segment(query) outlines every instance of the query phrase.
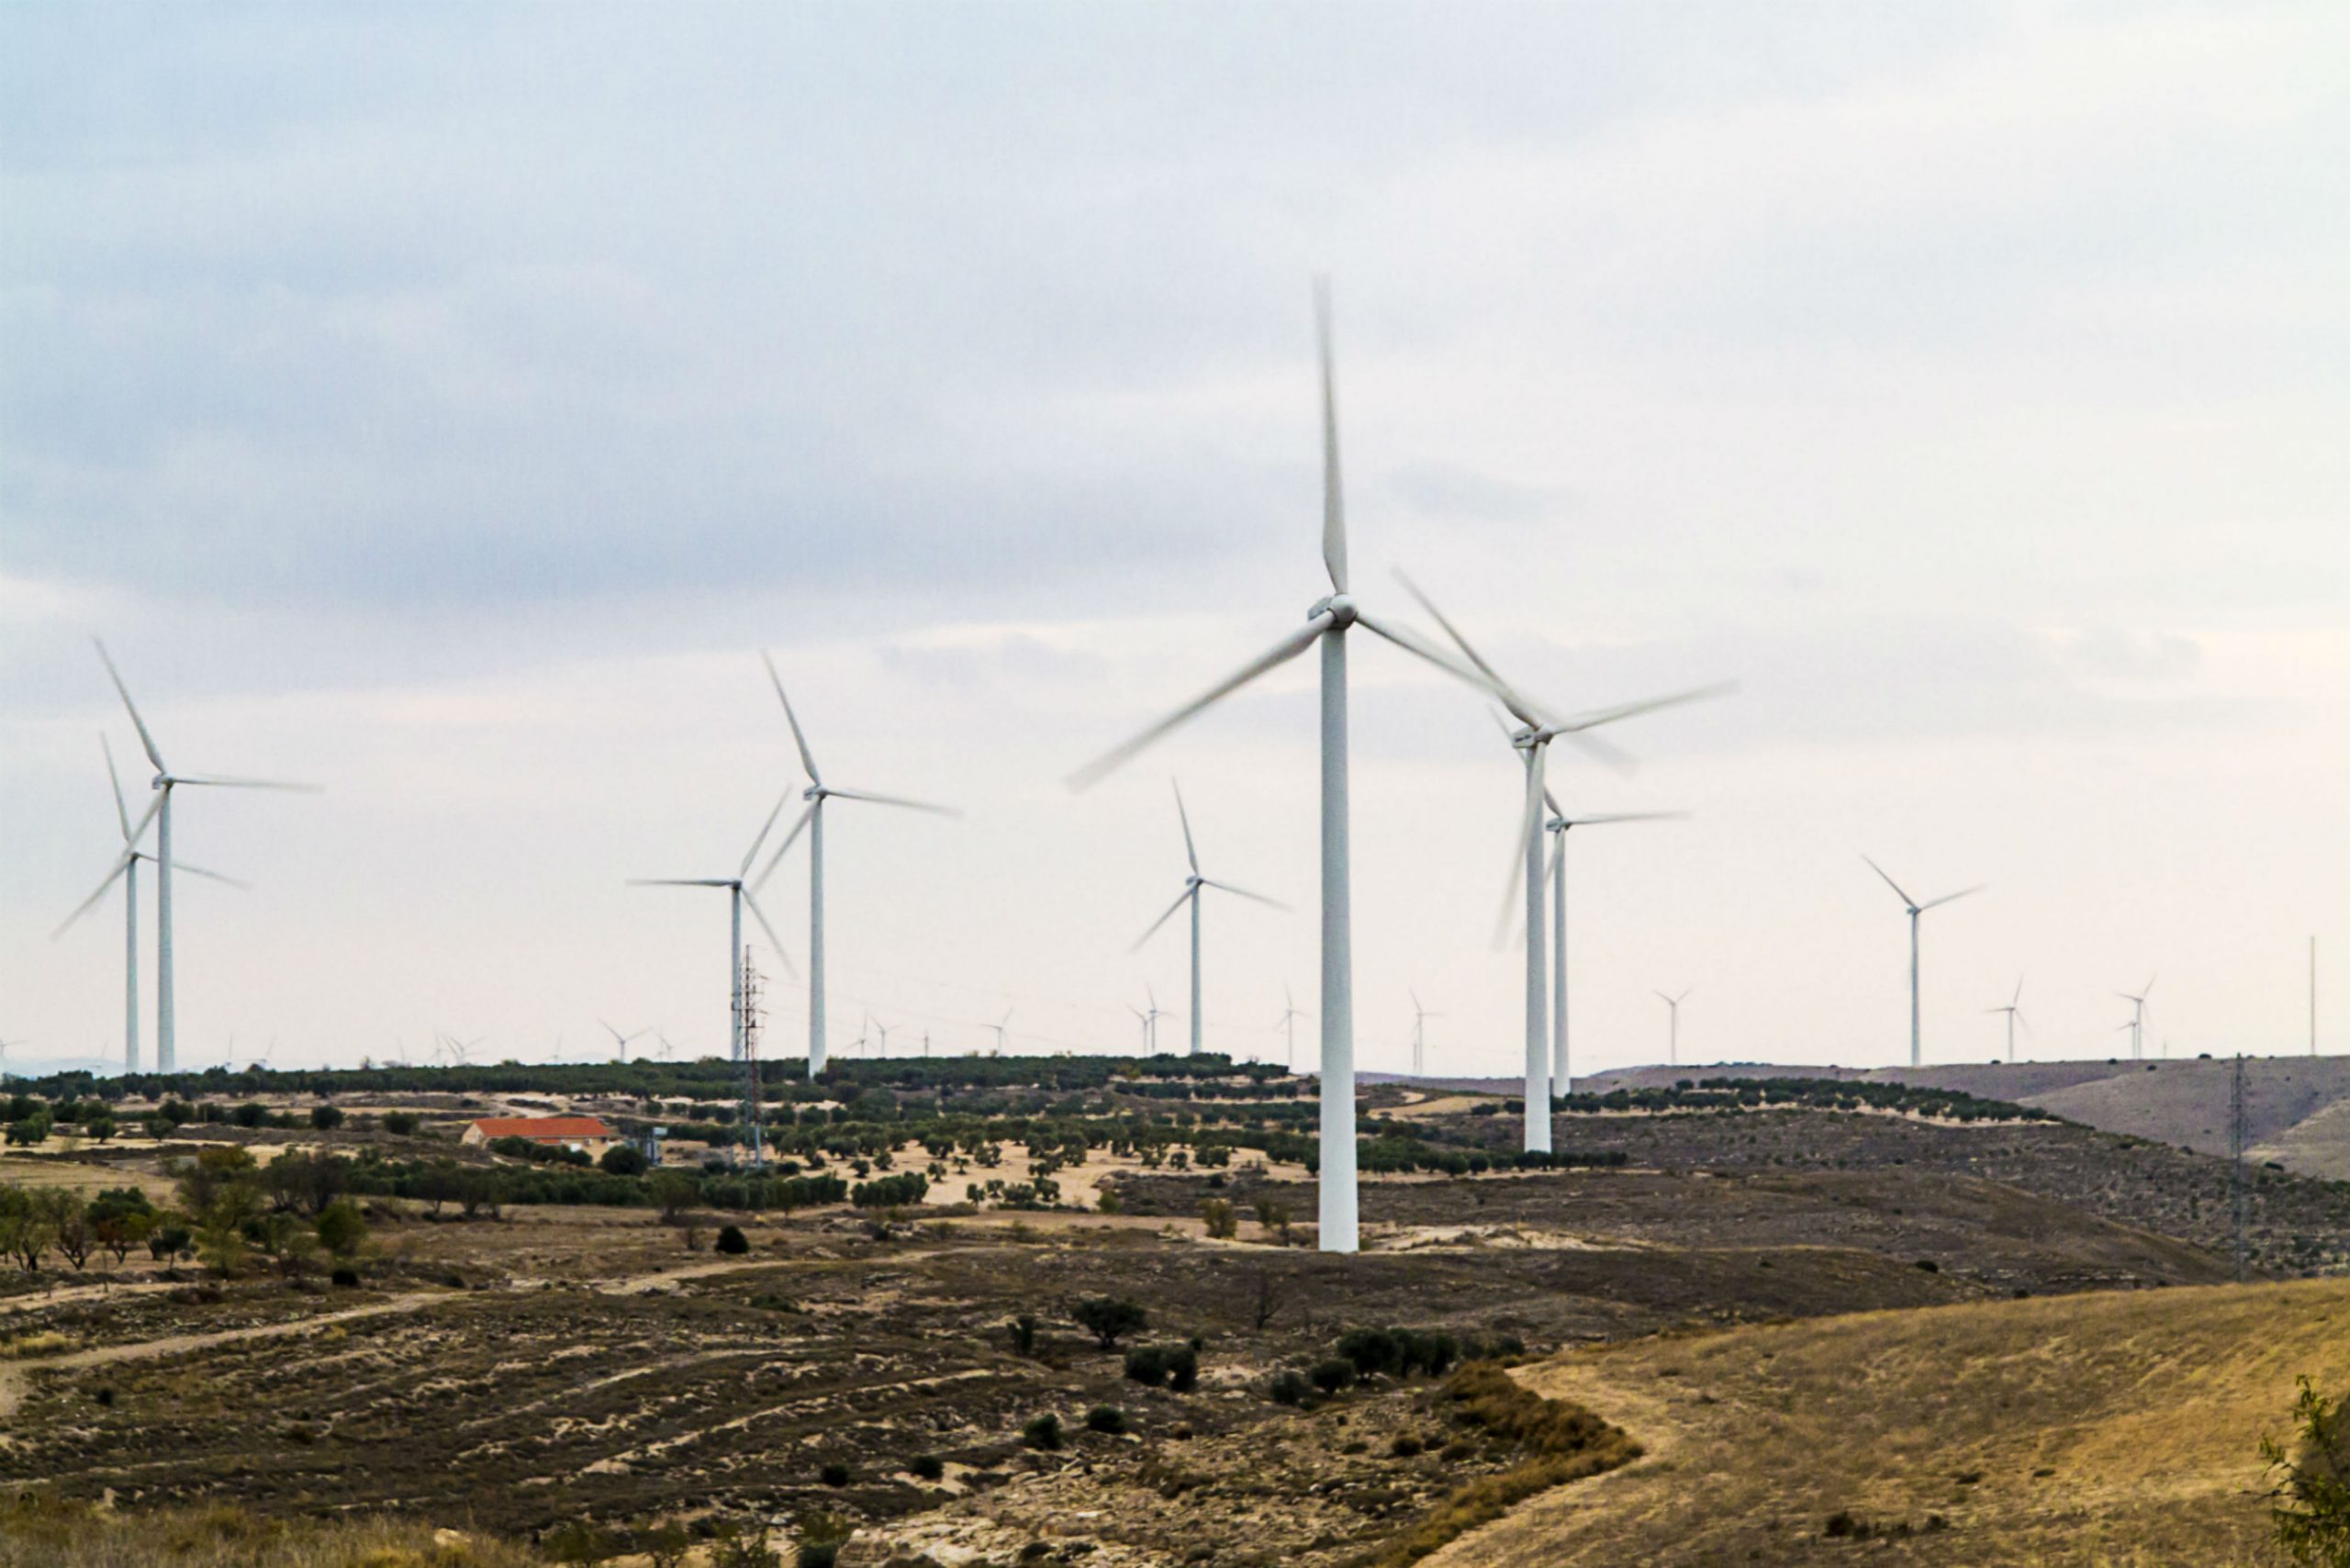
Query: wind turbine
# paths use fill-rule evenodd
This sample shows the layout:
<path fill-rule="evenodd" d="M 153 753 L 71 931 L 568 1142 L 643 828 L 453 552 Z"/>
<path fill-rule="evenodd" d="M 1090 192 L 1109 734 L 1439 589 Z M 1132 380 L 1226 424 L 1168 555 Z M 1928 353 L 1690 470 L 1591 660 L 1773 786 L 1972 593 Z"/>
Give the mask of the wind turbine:
<path fill-rule="evenodd" d="M 755 884 L 763 887 L 804 829 L 810 836 L 810 867 L 809 1075 L 811 1080 L 822 1074 L 826 1058 L 824 922 L 823 917 L 823 804 L 833 797 L 895 806 L 952 817 L 962 814 L 955 808 L 877 793 L 825 786 L 771 656 L 763 650 L 762 655 L 811 783 L 802 794 L 809 805 L 780 845 Z"/>
<path fill-rule="evenodd" d="M 1310 1014 L 1304 1013 L 1294 1007 L 1293 995 L 1289 985 L 1284 984 L 1285 1010 L 1276 1025 L 1283 1030 L 1285 1036 L 1285 1067 L 1294 1069 L 1294 1057 L 1293 1021 L 1300 1016 L 1312 1017 Z"/>
<path fill-rule="evenodd" d="M 1678 1006 L 1695 988 L 1686 988 L 1677 995 L 1671 995 L 1656 990 L 1653 993 L 1667 1004 L 1669 1011 L 1669 1049 L 1668 1065 L 1677 1067 L 1677 1019 Z"/>
<path fill-rule="evenodd" d="M 2143 1030 L 2146 1002 L 2154 981 L 2151 975 L 2139 993 L 2116 992 L 2117 996 L 2133 1002 L 2133 1013 L 2132 1021 L 2121 1026 L 2129 1030 L 2132 1037 L 2132 1059 L 2141 1059 L 2143 1056 Z"/>
<path fill-rule="evenodd" d="M 2020 1022 L 2020 1001 L 2023 980 L 2020 975 L 2009 1004 L 1986 1010 L 1986 1014 L 2006 1015 L 2007 1059 L 2011 1064 L 2015 1058 L 2015 1032 L 2017 1025 Z"/>
<path fill-rule="evenodd" d="M 1410 991 L 1415 1015 L 1412 1047 L 1412 1070 L 1415 1077 L 1424 1076 L 1424 1023 L 1429 1017 L 1442 1017 L 1442 1014 L 1429 1013 L 1421 1003 L 1415 991 Z"/>
<path fill-rule="evenodd" d="M 1503 705 L 1521 727 L 1509 733 L 1510 745 L 1520 754 L 1527 777 L 1527 787 L 1496 942 L 1505 939 L 1510 904 L 1523 886 L 1525 940 L 1524 983 L 1526 1149 L 1547 1152 L 1550 1149 L 1551 1048 L 1543 944 L 1543 808 L 1550 800 L 1543 781 L 1550 742 L 1563 735 L 1620 767 L 1630 760 L 1616 748 L 1584 733 L 1598 725 L 1723 692 L 1728 687 L 1717 686 L 1624 705 L 1566 721 L 1554 720 L 1515 693 L 1446 615 L 1403 573 L 1396 578 L 1438 624 L 1472 666 L 1494 684 Z"/>
<path fill-rule="evenodd" d="M 1000 1056 L 1005 1051 L 1007 1036 L 1006 1026 L 1015 1009 L 1008 1009 L 999 1022 L 985 1026 L 992 1031 L 996 1036 L 996 1050 Z"/>
<path fill-rule="evenodd" d="M 1157 1006 L 1154 989 L 1147 986 L 1147 997 L 1149 1002 L 1148 1011 L 1128 1007 L 1141 1022 L 1145 1054 L 1157 1055 L 1156 1033 L 1157 1022 L 1160 1017 L 1168 1015 Z"/>
<path fill-rule="evenodd" d="M 615 1039 L 619 1060 L 625 1063 L 627 1059 L 627 1048 L 632 1041 L 653 1032 L 650 1028 L 642 1028 L 632 1034 L 624 1034 L 606 1020 L 599 1017 L 599 1022 Z"/>
<path fill-rule="evenodd" d="M 1569 818 L 1547 790 L 1543 798 L 1550 814 L 1544 827 L 1553 839 L 1549 872 L 1553 896 L 1551 928 L 1553 949 L 1552 1042 L 1552 1079 L 1555 1093 L 1563 1096 L 1572 1092 L 1569 1062 L 1569 1030 L 1567 962 L 1566 837 L 1573 827 L 1636 822 L 1685 819 L 1688 813 L 1681 812 L 1598 813 Z"/>
<path fill-rule="evenodd" d="M 151 818 L 157 823 L 158 844 L 152 858 L 156 868 L 157 915 L 157 1070 L 166 1074 L 175 1070 L 175 986 L 172 884 L 172 800 L 177 786 L 250 788 L 308 793 L 321 793 L 318 786 L 243 778 L 179 775 L 171 773 L 102 641 L 92 639 L 156 771 L 152 785 L 157 798 L 127 837 L 123 865 L 128 865 L 135 844 Z"/>
<path fill-rule="evenodd" d="M 1319 1247 L 1327 1252 L 1359 1250 L 1354 1055 L 1351 1002 L 1350 856 L 1348 844 L 1347 633 L 1356 625 L 1492 695 L 1505 696 L 1505 689 L 1483 672 L 1460 663 L 1409 631 L 1364 610 L 1349 592 L 1326 281 L 1317 279 L 1315 290 L 1322 421 L 1323 513 L 1322 555 L 1332 590 L 1308 607 L 1305 625 L 1167 717 L 1082 767 L 1069 778 L 1073 790 L 1089 786 L 1216 701 L 1318 644 L 1320 660 L 1321 923 L 1320 1174 L 1317 1201 Z"/>
<path fill-rule="evenodd" d="M 1196 1057 L 1201 1053 L 1203 1026 L 1201 922 L 1202 893 L 1204 889 L 1214 888 L 1286 911 L 1288 906 L 1270 898 L 1227 883 L 1206 879 L 1201 871 L 1193 837 L 1179 786 L 1173 787 L 1190 868 L 1183 892 L 1128 950 L 1137 950 L 1169 919 L 1189 903 L 1191 933 L 1191 990 L 1190 1055 Z"/>
<path fill-rule="evenodd" d="M 1864 855 L 1863 858 L 1901 899 L 1908 913 L 1910 929 L 1911 966 L 1911 1019 L 1912 1030 L 1910 1066 L 1914 1069 L 1922 1065 L 1920 1020 L 1919 920 L 1922 913 L 1983 890 L 1988 884 L 1979 884 L 1921 903 L 1912 898 L 1874 860 Z"/>
<path fill-rule="evenodd" d="M 742 914 L 746 905 L 775 946 L 778 958 L 789 972 L 792 969 L 785 946 L 759 906 L 744 879 L 790 795 L 785 790 L 731 878 L 679 879 L 631 879 L 630 886 L 700 887 L 724 889 L 730 892 L 731 925 L 729 967 L 732 999 L 730 1016 L 730 1060 L 743 1060 L 743 956 Z"/>
<path fill-rule="evenodd" d="M 138 866 L 142 862 L 153 863 L 156 856 L 139 847 L 108 743 L 102 733 L 101 740 L 124 846 L 114 868 L 97 890 L 50 935 L 54 941 L 96 902 L 118 877 L 124 880 L 126 897 L 125 964 L 125 1072 L 135 1073 L 140 1071 L 138 969 Z M 173 868 L 248 890 L 246 882 L 176 861 Z M 142 837 L 146 821 L 142 818 L 139 830 Z"/>

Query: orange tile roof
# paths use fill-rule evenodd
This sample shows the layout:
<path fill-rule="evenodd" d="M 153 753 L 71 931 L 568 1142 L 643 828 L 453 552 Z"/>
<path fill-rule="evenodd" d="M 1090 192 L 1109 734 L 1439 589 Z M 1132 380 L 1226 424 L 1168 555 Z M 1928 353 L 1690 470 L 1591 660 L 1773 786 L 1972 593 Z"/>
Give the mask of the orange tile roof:
<path fill-rule="evenodd" d="M 588 1116 L 479 1118 L 474 1124 L 486 1139 L 514 1137 L 535 1140 L 611 1139 L 615 1134 L 598 1118 Z"/>

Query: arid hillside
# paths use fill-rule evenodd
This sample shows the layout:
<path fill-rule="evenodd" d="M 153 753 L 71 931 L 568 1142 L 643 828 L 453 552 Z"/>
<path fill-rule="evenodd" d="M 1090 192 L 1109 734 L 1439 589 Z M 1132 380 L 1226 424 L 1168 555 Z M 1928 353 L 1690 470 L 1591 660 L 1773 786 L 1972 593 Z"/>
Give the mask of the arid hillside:
<path fill-rule="evenodd" d="M 1954 1091 L 2037 1109 L 2102 1130 L 2149 1138 L 2208 1154 L 2227 1153 L 2232 1061 L 2199 1058 L 2186 1060 L 1986 1063 L 1866 1070 L 1743 1064 L 1628 1070 L 1577 1080 L 1576 1092 L 1603 1094 L 1612 1090 L 1664 1087 L 1683 1080 L 1776 1078 L 1848 1079 Z M 2279 1057 L 2245 1060 L 2246 1119 L 2255 1161 L 2273 1161 L 2288 1170 L 2333 1181 L 2350 1178 L 2350 1057 Z"/>
<path fill-rule="evenodd" d="M 1439 1568 L 1627 1568 L 1641 1564 L 1930 1563 L 1975 1567 L 2187 1563 L 2220 1568 L 2268 1562 L 2259 1439 L 2284 1431 L 2300 1374 L 2350 1391 L 2350 1280 L 2240 1287 L 2177 1288 L 1865 1314 L 1572 1351 L 1517 1373 L 1537 1394 L 1578 1402 L 1624 1428 L 1646 1453 L 1627 1468 L 1539 1495 L 1427 1561 Z"/>

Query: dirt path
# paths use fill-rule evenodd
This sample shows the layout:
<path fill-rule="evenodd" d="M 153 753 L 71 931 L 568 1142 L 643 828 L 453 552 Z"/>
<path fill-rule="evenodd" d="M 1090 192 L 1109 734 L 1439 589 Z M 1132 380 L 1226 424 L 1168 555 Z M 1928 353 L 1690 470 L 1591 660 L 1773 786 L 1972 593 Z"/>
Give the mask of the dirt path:
<path fill-rule="evenodd" d="M 466 1300 L 481 1293 L 442 1289 L 405 1293 L 388 1299 L 297 1319 L 209 1332 L 172 1335 L 99 1347 L 52 1358 L 15 1363 L 0 1362 L 0 1420 L 9 1417 L 22 1401 L 31 1374 L 73 1372 L 102 1365 L 194 1352 L 252 1339 L 307 1335 L 333 1325 L 423 1309 L 437 1305 Z M 677 1282 L 760 1267 L 760 1262 L 731 1260 L 675 1268 L 602 1282 L 593 1287 L 600 1294 L 631 1294 L 662 1289 Z"/>
<path fill-rule="evenodd" d="M 1848 1316 L 1641 1341 L 1563 1356 L 1516 1374 L 1542 1395 L 1575 1400 L 1627 1429 L 1648 1451 L 1631 1466 L 1538 1495 L 1427 1560 L 1428 1568 L 1569 1568 L 1726 1561 L 1792 1568 L 1847 1547 L 1827 1538 L 1828 1521 L 1842 1513 L 1890 1536 L 1888 1562 L 1964 1562 L 1974 1568 L 2190 1562 L 2224 1568 L 2266 1561 L 2258 1439 L 2286 1428 L 2300 1373 L 2336 1389 L 2350 1387 L 2350 1281 L 2333 1279 L 2244 1287 L 2211 1286 L 1996 1302 Z"/>

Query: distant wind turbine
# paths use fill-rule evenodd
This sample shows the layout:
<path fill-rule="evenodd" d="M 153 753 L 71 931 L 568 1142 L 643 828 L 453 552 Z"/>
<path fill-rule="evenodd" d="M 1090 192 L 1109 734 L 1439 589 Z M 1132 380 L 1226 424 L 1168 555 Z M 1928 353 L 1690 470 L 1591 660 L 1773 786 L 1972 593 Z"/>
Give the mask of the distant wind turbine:
<path fill-rule="evenodd" d="M 1189 904 L 1191 934 L 1191 990 L 1190 1055 L 1201 1054 L 1203 1036 L 1201 913 L 1203 890 L 1213 888 L 1285 911 L 1288 906 L 1263 895 L 1224 882 L 1204 878 L 1201 870 L 1194 840 L 1179 786 L 1173 788 L 1190 868 L 1183 892 L 1129 949 L 1137 950 L 1169 920 Z"/>
<path fill-rule="evenodd" d="M 1424 1076 L 1425 1021 L 1432 1017 L 1442 1017 L 1444 1014 L 1430 1012 L 1422 1005 L 1415 991 L 1410 991 L 1415 1014 L 1412 1042 L 1412 1071 L 1415 1077 Z"/>
<path fill-rule="evenodd" d="M 996 1037 L 996 1049 L 999 1055 L 1002 1054 L 1006 1048 L 1007 1028 L 1008 1023 L 1015 1009 L 1009 1009 L 997 1023 L 986 1026 L 993 1032 Z"/>
<path fill-rule="evenodd" d="M 599 1017 L 599 1022 L 615 1039 L 618 1059 L 626 1063 L 628 1047 L 633 1041 L 652 1032 L 650 1028 L 642 1028 L 632 1034 L 625 1034 L 607 1021 Z"/>
<path fill-rule="evenodd" d="M 141 1070 L 140 1045 L 138 961 L 138 867 L 141 862 L 153 863 L 156 856 L 142 849 L 135 837 L 109 744 L 101 733 L 101 741 L 124 846 L 112 870 L 95 891 L 50 935 L 54 941 L 100 899 L 116 878 L 123 879 L 126 896 L 125 958 L 125 1072 L 135 1073 Z M 182 862 L 174 862 L 173 869 L 244 889 L 250 884 Z M 142 836 L 146 819 L 141 819 L 140 830 Z"/>
<path fill-rule="evenodd" d="M 1911 1034 L 1910 1067 L 1922 1066 L 1920 1012 L 1919 923 L 1922 913 L 1979 891 L 1988 884 L 1979 884 L 1921 903 L 1911 898 L 1874 860 L 1863 855 L 1864 860 L 1901 899 L 1907 911 L 1910 927 Z"/>
<path fill-rule="evenodd" d="M 810 803 L 758 876 L 755 885 L 763 887 L 803 830 L 810 835 L 809 1077 L 821 1075 L 826 1059 L 825 945 L 823 891 L 823 805 L 830 797 L 894 806 L 951 817 L 962 814 L 955 808 L 888 795 L 825 786 L 772 658 L 763 650 L 762 655 L 810 781 L 802 795 Z"/>
<path fill-rule="evenodd" d="M 2116 992 L 2117 996 L 2133 1002 L 2133 1013 L 2131 1021 L 2121 1026 L 2131 1033 L 2132 1059 L 2143 1058 L 2143 1034 L 2147 998 L 2155 980 L 2152 975 L 2139 993 Z"/>
<path fill-rule="evenodd" d="M 1494 696 L 1510 696 L 1493 678 L 1446 655 L 1414 633 L 1366 611 L 1350 595 L 1326 281 L 1316 279 L 1315 293 L 1322 420 L 1323 514 L 1322 554 L 1332 591 L 1310 605 L 1304 626 L 1167 717 L 1080 769 L 1069 780 L 1075 790 L 1092 784 L 1214 703 L 1310 649 L 1318 648 L 1320 663 L 1321 889 L 1321 1043 L 1318 1092 L 1321 1164 L 1317 1195 L 1319 1247 L 1325 1251 L 1350 1253 L 1359 1249 L 1351 945 L 1346 633 L 1357 625 Z"/>
<path fill-rule="evenodd" d="M 2023 1024 L 2029 1033 L 2029 1025 L 2022 1020 L 2020 1011 L 2020 1000 L 2023 979 L 2020 976 L 2010 1003 L 1986 1010 L 1986 1014 L 2004 1014 L 2006 1018 L 2007 1044 L 2007 1060 L 2011 1063 L 2015 1060 L 2015 1030 L 2020 1022 Z"/>
<path fill-rule="evenodd" d="M 703 887 L 726 890 L 730 892 L 731 922 L 729 969 L 732 1002 L 730 1015 L 730 1060 L 742 1061 L 744 1055 L 744 1022 L 742 914 L 746 905 L 775 946 L 778 959 L 789 973 L 791 964 L 781 940 L 757 903 L 744 879 L 790 795 L 789 790 L 780 798 L 743 857 L 733 877 L 693 879 L 632 879 L 630 886 Z"/>
<path fill-rule="evenodd" d="M 1286 982 L 1284 988 L 1285 1006 L 1283 1014 L 1276 1025 L 1283 1030 L 1285 1037 L 1285 1067 L 1294 1069 L 1294 1049 L 1293 1023 L 1296 1018 L 1313 1016 L 1294 1007 L 1293 995 Z"/>
<path fill-rule="evenodd" d="M 1544 827 L 1553 839 L 1549 875 L 1553 894 L 1551 929 L 1553 946 L 1552 1042 L 1552 1079 L 1555 1093 L 1561 1096 L 1572 1092 L 1570 1066 L 1567 939 L 1566 844 L 1568 833 L 1574 827 L 1638 822 L 1686 819 L 1684 812 L 1597 813 L 1568 817 L 1547 790 L 1543 800 L 1550 814 Z"/>
<path fill-rule="evenodd" d="M 1472 666 L 1494 683 L 1504 707 L 1521 727 L 1508 733 L 1509 743 L 1520 756 L 1528 779 L 1495 942 L 1505 940 L 1513 905 L 1522 887 L 1524 897 L 1525 1100 L 1528 1106 L 1549 1107 L 1551 1101 L 1551 1047 L 1543 935 L 1543 809 L 1550 800 L 1544 784 L 1550 742 L 1563 736 L 1618 767 L 1629 764 L 1624 753 L 1585 732 L 1597 726 L 1727 691 L 1728 686 L 1717 686 L 1615 707 L 1569 720 L 1553 719 L 1508 687 L 1448 617 L 1406 577 L 1398 571 L 1397 579 L 1438 623 Z M 1550 1115 L 1528 1114 L 1524 1124 L 1525 1147 L 1529 1152 L 1550 1150 Z"/>
<path fill-rule="evenodd" d="M 1669 995 L 1658 990 L 1652 993 L 1665 1002 L 1669 1010 L 1669 1046 L 1668 1065 L 1677 1067 L 1677 1023 L 1678 1006 L 1693 991 L 1693 988 L 1686 988 L 1677 995 Z"/>
<path fill-rule="evenodd" d="M 150 820 L 155 821 L 158 835 L 155 855 L 157 902 L 157 1069 L 166 1074 L 176 1070 L 175 1028 L 175 980 L 173 917 L 172 874 L 175 867 L 172 851 L 172 795 L 177 786 L 247 788 L 308 793 L 321 793 L 318 786 L 244 778 L 172 774 L 103 643 L 92 640 L 128 711 L 143 748 L 156 770 L 153 784 L 156 799 L 134 828 L 125 834 L 126 848 L 118 870 L 130 864 L 136 845 Z"/>

